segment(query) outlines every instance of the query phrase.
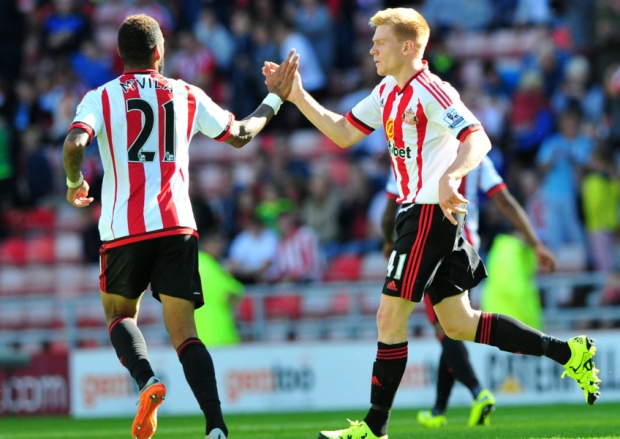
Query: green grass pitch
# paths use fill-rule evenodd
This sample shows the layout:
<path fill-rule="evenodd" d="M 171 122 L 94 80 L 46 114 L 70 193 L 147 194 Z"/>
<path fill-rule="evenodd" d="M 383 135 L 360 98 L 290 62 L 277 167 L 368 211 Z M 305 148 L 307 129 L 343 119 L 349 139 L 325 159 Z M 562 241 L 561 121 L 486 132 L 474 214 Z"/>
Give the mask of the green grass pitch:
<path fill-rule="evenodd" d="M 391 417 L 389 435 L 391 439 L 459 438 L 502 438 L 523 439 L 562 438 L 599 439 L 620 438 L 620 403 L 600 403 L 594 406 L 580 405 L 563 405 L 512 407 L 498 407 L 492 417 L 490 426 L 472 429 L 465 426 L 469 411 L 465 408 L 453 408 L 448 412 L 449 425 L 441 430 L 431 430 L 418 426 L 415 419 L 416 409 L 407 410 L 395 409 Z M 319 430 L 343 428 L 347 423 L 347 417 L 353 419 L 364 416 L 364 411 L 318 413 L 320 412 L 250 415 L 226 415 L 231 439 L 315 439 Z M 131 418 L 96 419 L 74 419 L 59 417 L 0 417 L 0 439 L 71 439 L 76 438 L 103 439 L 130 438 Z M 159 418 L 159 429 L 153 439 L 204 439 L 203 417 L 175 417 L 165 416 Z"/>

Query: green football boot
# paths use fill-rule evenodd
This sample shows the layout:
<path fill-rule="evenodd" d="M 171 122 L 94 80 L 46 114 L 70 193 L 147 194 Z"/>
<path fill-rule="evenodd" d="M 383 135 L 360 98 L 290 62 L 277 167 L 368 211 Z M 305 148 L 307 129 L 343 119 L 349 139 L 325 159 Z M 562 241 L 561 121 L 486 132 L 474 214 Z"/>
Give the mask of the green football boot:
<path fill-rule="evenodd" d="M 569 360 L 564 366 L 565 371 L 562 375 L 562 378 L 567 375 L 574 379 L 583 390 L 586 402 L 591 405 L 595 403 L 600 396 L 599 387 L 601 381 L 597 375 L 599 371 L 596 367 L 592 359 L 596 352 L 596 348 L 594 345 L 594 340 L 584 335 L 580 335 L 572 338 L 567 341 L 572 354 Z"/>
<path fill-rule="evenodd" d="M 482 425 L 486 426 L 490 424 L 490 416 L 495 408 L 495 400 L 493 395 L 488 389 L 483 389 L 472 403 L 471 407 L 470 416 L 468 422 L 468 426 L 473 427 L 473 426 Z"/>
<path fill-rule="evenodd" d="M 318 436 L 319 439 L 388 439 L 388 434 L 380 437 L 374 435 L 365 422 L 361 422 L 348 420 L 351 424 L 349 428 L 333 431 L 321 431 Z"/>
<path fill-rule="evenodd" d="M 433 415 L 431 411 L 425 410 L 427 411 L 419 411 L 417 415 L 417 421 L 423 426 L 430 428 L 440 428 L 446 426 L 448 421 L 446 415 Z"/>

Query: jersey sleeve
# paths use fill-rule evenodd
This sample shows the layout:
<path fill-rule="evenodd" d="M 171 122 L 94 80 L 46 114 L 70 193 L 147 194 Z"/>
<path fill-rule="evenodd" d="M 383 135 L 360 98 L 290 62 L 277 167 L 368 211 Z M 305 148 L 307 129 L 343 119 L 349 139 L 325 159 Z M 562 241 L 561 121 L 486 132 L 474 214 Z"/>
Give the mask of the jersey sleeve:
<path fill-rule="evenodd" d="M 380 91 L 382 83 L 377 85 L 369 95 L 354 106 L 346 115 L 347 120 L 360 131 L 366 135 L 371 134 L 374 130 L 382 125 L 382 110 L 380 104 Z"/>
<path fill-rule="evenodd" d="M 103 114 L 100 96 L 97 90 L 92 90 L 85 95 L 80 103 L 77 107 L 75 116 L 72 123 L 69 128 L 70 131 L 75 128 L 80 128 L 84 130 L 88 133 L 91 140 L 99 134 L 103 126 Z"/>
<path fill-rule="evenodd" d="M 484 192 L 490 197 L 491 197 L 500 190 L 506 187 L 504 181 L 495 168 L 491 159 L 486 155 L 479 166 L 481 167 L 480 172 L 479 189 Z"/>
<path fill-rule="evenodd" d="M 448 83 L 435 81 L 424 85 L 428 93 L 426 97 L 428 114 L 430 119 L 446 129 L 456 138 L 462 143 L 471 132 L 477 131 L 482 129 L 481 123 L 461 100 L 457 91 Z"/>
<path fill-rule="evenodd" d="M 190 86 L 196 98 L 196 129 L 207 136 L 212 138 L 217 141 L 223 141 L 230 135 L 233 122 L 235 118 L 232 112 L 223 109 L 218 105 L 203 91 L 199 88 L 194 86 Z"/>

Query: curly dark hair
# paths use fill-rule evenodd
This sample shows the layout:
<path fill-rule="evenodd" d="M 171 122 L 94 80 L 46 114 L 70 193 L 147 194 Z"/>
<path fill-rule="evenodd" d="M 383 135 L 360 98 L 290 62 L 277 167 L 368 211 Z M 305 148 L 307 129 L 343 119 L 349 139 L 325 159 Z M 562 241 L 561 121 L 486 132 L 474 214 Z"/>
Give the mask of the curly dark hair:
<path fill-rule="evenodd" d="M 120 55 L 124 63 L 134 66 L 140 66 L 148 64 L 153 48 L 162 41 L 163 37 L 161 30 L 157 21 L 150 17 L 144 14 L 136 14 L 128 17 L 122 24 L 118 32 L 118 46 Z"/>

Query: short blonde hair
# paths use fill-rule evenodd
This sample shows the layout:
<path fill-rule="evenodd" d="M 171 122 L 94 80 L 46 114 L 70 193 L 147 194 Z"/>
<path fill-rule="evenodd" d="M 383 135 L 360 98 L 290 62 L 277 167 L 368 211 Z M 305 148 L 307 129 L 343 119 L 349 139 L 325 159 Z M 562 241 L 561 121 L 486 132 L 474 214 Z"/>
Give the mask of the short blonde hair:
<path fill-rule="evenodd" d="M 426 21 L 422 15 L 413 8 L 389 8 L 377 12 L 369 21 L 370 26 L 374 28 L 383 25 L 392 26 L 395 35 L 398 40 L 402 42 L 408 40 L 413 41 L 416 49 L 422 55 L 428 43 L 430 35 L 430 29 Z"/>

